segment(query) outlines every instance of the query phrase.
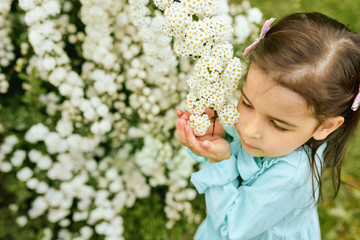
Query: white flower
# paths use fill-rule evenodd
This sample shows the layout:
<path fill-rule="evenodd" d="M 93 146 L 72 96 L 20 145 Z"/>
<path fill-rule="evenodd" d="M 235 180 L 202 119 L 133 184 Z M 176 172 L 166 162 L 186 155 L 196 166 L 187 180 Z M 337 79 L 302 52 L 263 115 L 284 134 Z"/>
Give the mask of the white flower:
<path fill-rule="evenodd" d="M 59 90 L 60 94 L 64 96 L 70 96 L 70 94 L 71 94 L 73 90 L 73 86 L 67 83 L 62 83 L 61 85 L 60 83 Z"/>
<path fill-rule="evenodd" d="M 29 158 L 31 162 L 36 163 L 42 156 L 41 152 L 37 151 L 39 150 L 31 149 L 28 154 Z"/>
<path fill-rule="evenodd" d="M 200 115 L 205 112 L 206 107 L 204 103 L 204 101 L 198 100 L 194 94 L 189 93 L 186 98 L 186 110 L 191 113 L 194 114 Z"/>
<path fill-rule="evenodd" d="M 38 194 L 43 194 L 47 192 L 49 188 L 48 184 L 45 182 L 42 181 L 38 183 L 35 190 Z"/>
<path fill-rule="evenodd" d="M 116 180 L 112 182 L 109 186 L 109 190 L 114 193 L 116 193 L 123 189 L 123 186 L 121 182 L 122 181 Z"/>
<path fill-rule="evenodd" d="M 38 6 L 34 8 L 26 13 L 24 19 L 25 23 L 30 26 L 46 18 L 46 13 L 42 7 Z"/>
<path fill-rule="evenodd" d="M 53 85 L 57 87 L 65 80 L 67 73 L 66 69 L 62 67 L 58 67 L 54 69 L 49 76 L 49 82 L 53 84 Z"/>
<path fill-rule="evenodd" d="M 109 227 L 109 223 L 108 223 L 104 221 L 100 223 L 95 226 L 95 231 L 99 234 L 100 234 L 104 235 Z"/>
<path fill-rule="evenodd" d="M 258 8 L 252 8 L 248 10 L 248 18 L 249 22 L 255 22 L 253 23 L 259 24 L 261 23 L 263 14 L 262 13 Z"/>
<path fill-rule="evenodd" d="M 205 23 L 211 28 L 214 34 L 213 37 L 215 43 L 220 42 L 224 42 L 229 40 L 233 31 L 233 30 L 230 24 L 224 20 L 221 16 L 213 16 L 213 17 L 205 19 Z"/>
<path fill-rule="evenodd" d="M 202 18 L 213 15 L 215 14 L 218 7 L 218 0 L 196 1 L 198 0 L 183 0 L 182 3 L 185 7 L 189 9 L 190 14 L 194 15 L 194 14 L 201 18 Z"/>
<path fill-rule="evenodd" d="M 10 163 L 6 162 L 0 162 L 0 170 L 5 173 L 7 173 L 11 171 L 12 169 L 12 165 Z"/>
<path fill-rule="evenodd" d="M 55 132 L 50 132 L 46 137 L 44 140 L 45 144 L 47 147 L 47 151 L 52 154 L 53 153 L 60 153 L 64 152 L 67 148 L 66 142 L 65 140 L 61 138 L 59 134 Z"/>
<path fill-rule="evenodd" d="M 32 126 L 27 132 L 25 136 L 25 140 L 31 143 L 36 143 L 39 141 L 43 141 L 48 134 L 49 133 L 49 129 L 41 123 L 39 123 L 37 124 Z"/>
<path fill-rule="evenodd" d="M 195 135 L 200 136 L 204 135 L 211 124 L 207 114 L 200 115 L 196 115 L 194 114 L 190 116 L 190 126 L 191 126 L 193 130 Z"/>
<path fill-rule="evenodd" d="M 110 180 L 115 180 L 118 176 L 118 172 L 115 168 L 111 168 L 107 170 L 105 174 L 106 178 Z"/>
<path fill-rule="evenodd" d="M 52 230 L 48 227 L 46 227 L 43 231 L 43 236 L 41 240 L 51 240 L 53 236 Z"/>
<path fill-rule="evenodd" d="M 52 188 L 50 188 L 47 192 L 45 196 L 50 207 L 55 207 L 53 208 L 60 206 L 61 203 L 64 199 L 63 193 Z"/>
<path fill-rule="evenodd" d="M 28 220 L 26 216 L 20 216 L 16 218 L 16 222 L 18 225 L 18 226 L 22 228 L 23 227 L 27 224 Z"/>
<path fill-rule="evenodd" d="M 53 16 L 57 14 L 59 14 L 61 9 L 60 8 L 59 2 L 55 0 L 49 0 L 43 3 L 42 7 L 47 14 Z"/>
<path fill-rule="evenodd" d="M 241 43 L 242 43 L 250 36 L 251 32 L 250 26 L 248 21 L 244 15 L 239 15 L 235 17 L 235 22 L 234 33 L 240 44 Z"/>
<path fill-rule="evenodd" d="M 70 211 L 66 209 L 49 209 L 49 212 L 47 216 L 49 221 L 54 223 L 60 221 L 60 220 L 65 218 L 68 214 L 69 216 Z"/>
<path fill-rule="evenodd" d="M 109 132 L 111 129 L 111 121 L 108 119 L 103 119 L 99 122 L 94 122 L 91 127 L 90 129 L 92 133 L 97 134 L 103 134 Z"/>
<path fill-rule="evenodd" d="M 16 174 L 18 179 L 24 182 L 31 178 L 33 176 L 33 172 L 29 167 L 25 167 L 23 168 Z"/>
<path fill-rule="evenodd" d="M 22 150 L 19 149 L 15 151 L 14 154 L 11 159 L 11 162 L 13 166 L 17 167 L 21 166 L 26 156 L 26 152 L 23 150 Z"/>
<path fill-rule="evenodd" d="M 43 61 L 43 66 L 45 69 L 49 71 L 55 68 L 56 64 L 55 58 L 48 56 L 44 58 Z"/>
<path fill-rule="evenodd" d="M 99 116 L 104 117 L 108 114 L 109 110 L 109 109 L 106 105 L 102 104 L 100 105 L 96 108 L 96 112 L 97 112 Z"/>
<path fill-rule="evenodd" d="M 66 219 L 62 219 L 59 223 L 60 226 L 64 228 L 68 227 L 70 224 L 71 223 L 69 219 L 65 218 Z"/>
<path fill-rule="evenodd" d="M 39 180 L 36 178 L 33 178 L 29 179 L 26 183 L 27 187 L 30 189 L 36 189 L 39 183 Z"/>
<path fill-rule="evenodd" d="M 70 71 L 67 76 L 66 79 L 67 83 L 68 83 L 74 86 L 82 86 L 84 85 L 82 80 L 79 75 L 75 72 L 74 71 Z"/>
<path fill-rule="evenodd" d="M 19 0 L 19 5 L 22 9 L 26 10 L 30 10 L 36 6 L 35 3 L 36 0 Z"/>
<path fill-rule="evenodd" d="M 181 3 L 177 2 L 173 2 L 170 7 L 166 9 L 164 13 L 165 17 L 165 19 L 164 23 L 162 27 L 163 31 L 167 33 L 171 36 L 179 37 L 184 36 L 185 30 L 187 26 L 187 25 L 191 23 L 191 17 L 190 17 L 188 8 L 184 7 Z"/>
<path fill-rule="evenodd" d="M 61 137 L 65 137 L 69 135 L 73 132 L 73 125 L 70 119 L 62 118 L 57 122 L 56 129 L 57 131 Z"/>
<path fill-rule="evenodd" d="M 6 80 L 5 75 L 0 73 L 0 93 L 6 93 L 8 91 L 9 85 L 8 81 Z"/>
<path fill-rule="evenodd" d="M 42 156 L 37 160 L 36 165 L 40 170 L 47 170 L 51 167 L 52 163 L 53 163 L 51 158 L 48 156 Z"/>
<path fill-rule="evenodd" d="M 86 239 L 92 238 L 91 237 L 93 234 L 93 229 L 88 226 L 83 226 L 80 230 L 81 235 Z"/>
<path fill-rule="evenodd" d="M 228 103 L 228 104 L 223 106 L 220 110 L 218 114 L 219 114 L 220 122 L 222 124 L 228 126 L 234 125 L 238 120 L 240 114 L 239 114 L 235 105 Z"/>
<path fill-rule="evenodd" d="M 162 10 L 164 10 L 168 7 L 173 3 L 173 0 L 154 0 L 154 4 L 157 5 L 155 6 Z"/>
<path fill-rule="evenodd" d="M 96 111 L 94 109 L 90 108 L 86 110 L 85 110 L 83 114 L 84 114 L 85 119 L 92 120 L 94 120 L 97 115 L 96 116 Z"/>
<path fill-rule="evenodd" d="M 16 135 L 10 135 L 6 137 L 4 141 L 6 145 L 7 144 L 12 146 L 18 143 L 19 141 Z"/>

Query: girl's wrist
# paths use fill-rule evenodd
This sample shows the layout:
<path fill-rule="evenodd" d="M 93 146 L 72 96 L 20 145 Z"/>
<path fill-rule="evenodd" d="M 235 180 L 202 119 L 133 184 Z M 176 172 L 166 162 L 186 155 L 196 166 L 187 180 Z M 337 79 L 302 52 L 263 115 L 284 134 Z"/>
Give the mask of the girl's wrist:
<path fill-rule="evenodd" d="M 209 158 L 209 163 L 219 162 L 230 158 L 231 157 L 231 153 L 229 151 L 225 156 L 217 159 L 218 158 L 214 159 L 216 158 Z"/>

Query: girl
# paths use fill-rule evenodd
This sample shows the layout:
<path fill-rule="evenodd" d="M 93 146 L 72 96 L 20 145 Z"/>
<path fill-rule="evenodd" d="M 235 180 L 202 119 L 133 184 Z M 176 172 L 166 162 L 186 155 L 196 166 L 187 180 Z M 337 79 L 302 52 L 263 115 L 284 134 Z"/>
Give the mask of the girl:
<path fill-rule="evenodd" d="M 250 65 L 237 108 L 241 116 L 234 127 L 224 128 L 216 121 L 216 134 L 212 136 L 212 126 L 204 137 L 195 137 L 188 123 L 189 114 L 179 110 L 176 126 L 179 141 L 197 155 L 208 159 L 210 164 L 206 164 L 201 170 L 192 174 L 191 179 L 199 193 L 205 193 L 207 216 L 197 231 L 195 239 L 207 240 L 216 239 L 320 239 L 320 231 L 316 206 L 321 188 L 322 173 L 325 167 L 332 168 L 335 193 L 339 190 L 341 165 L 345 147 L 355 131 L 359 118 L 358 106 L 360 101 L 359 87 L 360 81 L 360 36 L 352 32 L 342 24 L 319 13 L 298 13 L 289 16 L 280 21 L 269 30 L 264 37 L 250 53 Z"/>

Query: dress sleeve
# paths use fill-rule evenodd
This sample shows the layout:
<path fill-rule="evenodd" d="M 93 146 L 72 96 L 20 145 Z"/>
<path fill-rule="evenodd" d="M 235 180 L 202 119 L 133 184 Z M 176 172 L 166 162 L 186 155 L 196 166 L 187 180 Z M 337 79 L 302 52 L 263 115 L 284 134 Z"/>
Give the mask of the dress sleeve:
<path fill-rule="evenodd" d="M 192 174 L 191 180 L 198 190 L 203 190 L 205 195 L 207 214 L 216 229 L 224 239 L 248 239 L 256 236 L 267 230 L 296 208 L 309 206 L 309 202 L 311 195 L 308 190 L 309 184 L 300 183 L 293 175 L 299 175 L 295 167 L 285 162 L 279 162 L 268 169 L 249 186 L 243 185 L 239 187 L 228 181 L 223 181 L 224 185 L 214 184 L 207 184 L 207 189 L 202 186 L 206 185 L 202 180 L 208 173 L 212 164 L 209 164 L 209 168 L 204 168 L 198 172 Z"/>
<path fill-rule="evenodd" d="M 191 180 L 199 193 L 203 194 L 209 188 L 216 186 L 220 186 L 225 185 L 232 182 L 239 177 L 239 173 L 236 166 L 236 157 L 232 154 L 229 159 L 205 165 L 201 170 L 191 175 Z"/>

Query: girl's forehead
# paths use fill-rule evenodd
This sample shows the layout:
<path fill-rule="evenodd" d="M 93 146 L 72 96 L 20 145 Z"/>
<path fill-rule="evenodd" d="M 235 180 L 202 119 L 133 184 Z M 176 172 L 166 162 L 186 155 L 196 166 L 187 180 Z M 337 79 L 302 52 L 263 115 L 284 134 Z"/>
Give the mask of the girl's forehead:
<path fill-rule="evenodd" d="M 305 100 L 302 96 L 295 92 L 278 84 L 274 81 L 266 74 L 254 65 L 252 64 L 249 70 L 246 81 L 242 90 L 243 93 L 248 99 L 252 104 L 260 106 L 265 107 L 270 111 L 270 110 L 282 112 L 287 112 L 289 111 L 297 113 L 302 112 L 309 116 L 309 109 Z"/>

